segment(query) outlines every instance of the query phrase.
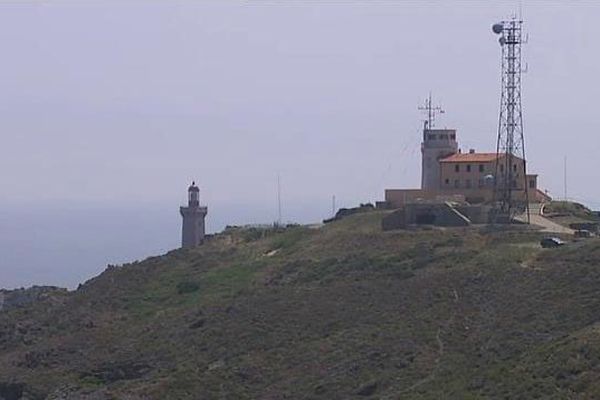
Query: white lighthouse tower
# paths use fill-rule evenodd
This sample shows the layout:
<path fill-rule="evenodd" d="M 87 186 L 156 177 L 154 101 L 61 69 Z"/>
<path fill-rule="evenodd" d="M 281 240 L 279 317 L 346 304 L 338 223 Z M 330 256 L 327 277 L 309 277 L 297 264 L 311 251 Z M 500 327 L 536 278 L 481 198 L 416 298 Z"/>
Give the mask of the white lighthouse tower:
<path fill-rule="evenodd" d="M 189 248 L 197 246 L 203 242 L 205 235 L 205 218 L 207 214 L 207 206 L 200 206 L 200 191 L 193 181 L 192 184 L 188 189 L 188 207 L 180 207 L 180 213 L 183 218 L 182 231 L 182 248 Z"/>

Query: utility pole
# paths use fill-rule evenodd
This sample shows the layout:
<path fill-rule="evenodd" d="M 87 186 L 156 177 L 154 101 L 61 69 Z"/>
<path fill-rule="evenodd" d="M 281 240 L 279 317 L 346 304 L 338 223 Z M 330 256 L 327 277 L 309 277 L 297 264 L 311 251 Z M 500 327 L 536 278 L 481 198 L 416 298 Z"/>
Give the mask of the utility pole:
<path fill-rule="evenodd" d="M 568 192 L 567 179 L 568 181 L 567 174 L 567 156 L 565 156 L 564 159 L 564 200 L 565 202 L 568 201 Z"/>
<path fill-rule="evenodd" d="M 282 225 L 282 214 L 281 193 L 281 182 L 280 175 L 278 172 L 277 177 L 277 194 L 278 214 L 277 225 L 280 226 Z"/>
<path fill-rule="evenodd" d="M 335 217 L 336 213 L 336 197 L 334 194 L 332 197 L 332 217 Z"/>

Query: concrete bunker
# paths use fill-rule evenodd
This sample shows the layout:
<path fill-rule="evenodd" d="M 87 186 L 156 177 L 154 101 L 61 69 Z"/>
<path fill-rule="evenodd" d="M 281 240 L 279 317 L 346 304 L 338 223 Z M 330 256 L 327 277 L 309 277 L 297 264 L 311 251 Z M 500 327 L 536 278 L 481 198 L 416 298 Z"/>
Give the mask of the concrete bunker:
<path fill-rule="evenodd" d="M 401 208 L 393 212 L 385 217 L 382 222 L 382 226 L 383 230 L 403 229 L 410 226 L 429 225 L 449 227 L 463 227 L 475 224 L 488 224 L 491 207 L 483 205 L 471 205 L 465 202 L 435 201 L 422 200 L 406 204 Z"/>

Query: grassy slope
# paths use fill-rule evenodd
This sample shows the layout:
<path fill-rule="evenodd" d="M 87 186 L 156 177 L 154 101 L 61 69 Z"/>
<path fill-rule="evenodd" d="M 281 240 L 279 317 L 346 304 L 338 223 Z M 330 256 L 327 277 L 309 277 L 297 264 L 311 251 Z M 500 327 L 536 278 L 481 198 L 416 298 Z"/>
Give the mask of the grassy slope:
<path fill-rule="evenodd" d="M 59 388 L 74 399 L 85 399 L 85 393 L 94 393 L 98 398 L 163 399 L 284 399 L 408 398 L 413 399 L 545 398 L 600 398 L 600 328 L 596 326 L 600 308 L 600 243 L 596 240 L 551 250 L 540 250 L 536 245 L 540 235 L 532 232 L 484 232 L 474 229 L 380 232 L 381 212 L 352 216 L 317 231 L 297 226 L 281 233 L 235 232 L 221 235 L 198 249 L 174 251 L 164 256 L 106 271 L 70 295 L 54 297 L 31 308 L 0 314 L 0 388 L 3 383 L 24 383 L 31 398 L 42 398 Z"/>

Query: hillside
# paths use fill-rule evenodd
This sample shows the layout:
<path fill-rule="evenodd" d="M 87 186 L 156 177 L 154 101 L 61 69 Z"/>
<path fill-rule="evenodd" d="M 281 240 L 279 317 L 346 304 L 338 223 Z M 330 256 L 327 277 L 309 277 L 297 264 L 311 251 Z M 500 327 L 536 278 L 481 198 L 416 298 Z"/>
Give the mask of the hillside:
<path fill-rule="evenodd" d="M 66 291 L 66 289 L 46 286 L 46 287 L 35 286 L 26 289 L 6 290 L 0 289 L 0 312 L 20 307 L 25 307 L 35 302 L 42 301 L 46 298 L 54 296 Z"/>
<path fill-rule="evenodd" d="M 477 228 L 381 232 L 381 212 L 370 212 L 345 218 L 318 229 L 291 227 L 279 231 L 229 229 L 195 250 L 180 250 L 120 267 L 111 267 L 73 292 L 58 292 L 31 305 L 0 312 L 0 399 L 353 399 L 437 399 L 532 398 L 549 399 L 600 398 L 600 241 L 593 239 L 570 244 L 562 248 L 542 250 L 538 245 L 541 234 L 531 230 L 493 231 Z"/>
<path fill-rule="evenodd" d="M 568 227 L 572 224 L 593 223 L 598 223 L 600 219 L 597 213 L 594 212 L 582 204 L 574 202 L 562 201 L 553 201 L 544 205 L 544 211 L 545 217 L 563 226 Z"/>

